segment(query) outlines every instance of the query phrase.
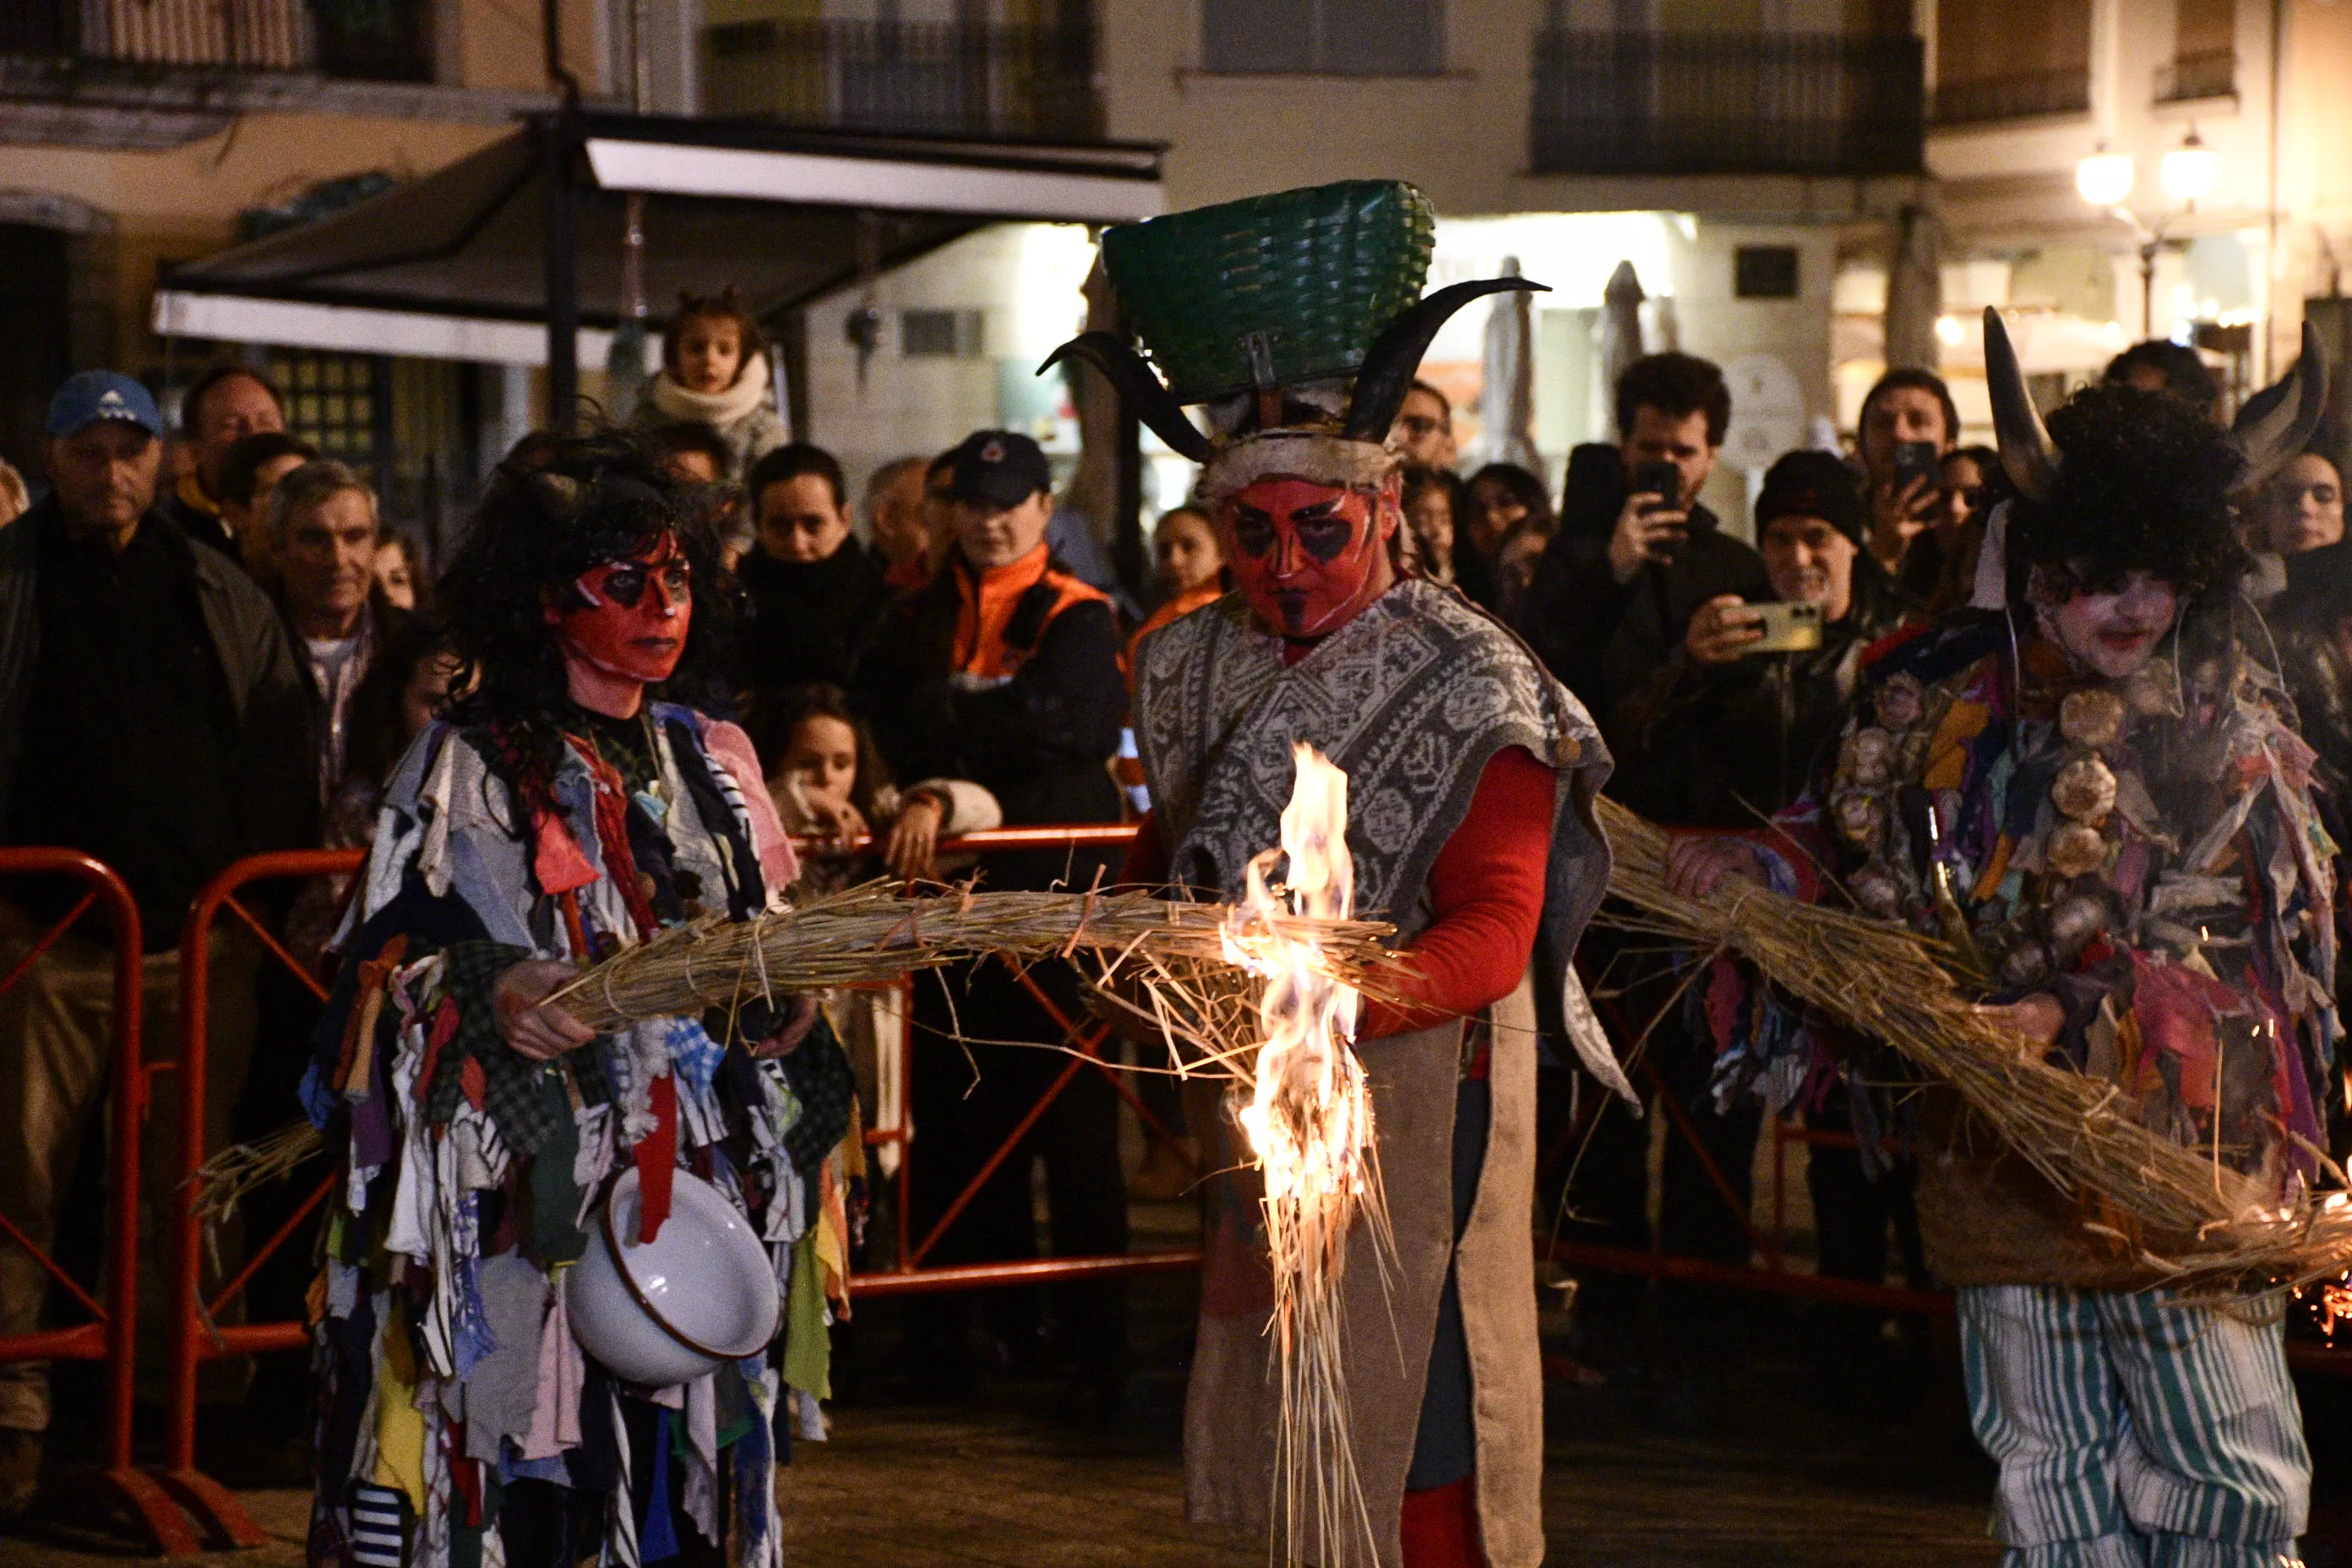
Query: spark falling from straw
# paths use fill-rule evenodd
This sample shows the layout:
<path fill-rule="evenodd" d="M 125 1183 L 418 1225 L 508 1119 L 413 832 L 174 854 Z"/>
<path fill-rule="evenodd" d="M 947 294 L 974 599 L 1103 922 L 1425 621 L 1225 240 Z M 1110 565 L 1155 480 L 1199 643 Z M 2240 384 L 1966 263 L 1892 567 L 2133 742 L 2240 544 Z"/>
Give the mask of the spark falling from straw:
<path fill-rule="evenodd" d="M 1310 746 L 1299 744 L 1293 795 L 1281 818 L 1281 850 L 1267 850 L 1251 862 L 1244 900 L 1228 913 L 1224 932 L 1226 959 L 1265 982 L 1258 1007 L 1265 1037 L 1256 1054 L 1249 1099 L 1237 1114 L 1264 1178 L 1263 1209 L 1276 1294 L 1274 1319 L 1280 1406 L 1275 1484 L 1280 1532 L 1295 1559 L 1309 1542 L 1330 1549 L 1343 1534 L 1371 1547 L 1370 1520 L 1352 1454 L 1343 1360 L 1343 1286 L 1349 1237 L 1360 1219 L 1370 1221 L 1377 1240 L 1387 1235 L 1373 1148 L 1372 1114 L 1366 1075 L 1351 1047 L 1360 994 L 1335 974 L 1312 930 L 1303 933 L 1285 917 L 1345 921 L 1352 916 L 1353 863 L 1346 845 L 1347 775 Z M 1278 857 L 1288 859 L 1284 884 L 1270 887 L 1266 875 Z"/>

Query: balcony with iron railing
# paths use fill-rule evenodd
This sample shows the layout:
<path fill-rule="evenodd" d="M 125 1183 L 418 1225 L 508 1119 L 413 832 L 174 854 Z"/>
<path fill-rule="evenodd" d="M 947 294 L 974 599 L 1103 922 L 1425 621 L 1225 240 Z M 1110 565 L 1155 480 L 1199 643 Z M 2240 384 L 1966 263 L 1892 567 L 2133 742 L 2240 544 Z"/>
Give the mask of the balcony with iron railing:
<path fill-rule="evenodd" d="M 1529 161 L 1538 174 L 1678 175 L 1717 174 L 1887 175 L 1916 174 L 1923 167 L 1923 47 L 1916 37 L 1862 35 L 1590 32 L 1553 29 L 1536 35 Z"/>
<path fill-rule="evenodd" d="M 2090 74 L 2087 65 L 1972 79 L 1939 80 L 1930 95 L 1929 118 L 1939 127 L 2087 112 L 2090 106 Z"/>
<path fill-rule="evenodd" d="M 761 119 L 803 126 L 1055 141 L 1099 140 L 1103 116 L 1096 85 L 1094 36 L 1086 26 L 803 19 L 711 25 L 705 32 L 704 109 L 709 115 Z"/>
<path fill-rule="evenodd" d="M 2155 74 L 2155 102 L 2169 103 L 2230 97 L 2235 93 L 2236 56 L 2227 49 L 2179 56 L 2158 68 Z"/>
<path fill-rule="evenodd" d="M 0 0 L 0 60 L 40 64 L 63 72 L 310 72 L 348 79 L 420 82 L 432 80 L 431 0 Z"/>

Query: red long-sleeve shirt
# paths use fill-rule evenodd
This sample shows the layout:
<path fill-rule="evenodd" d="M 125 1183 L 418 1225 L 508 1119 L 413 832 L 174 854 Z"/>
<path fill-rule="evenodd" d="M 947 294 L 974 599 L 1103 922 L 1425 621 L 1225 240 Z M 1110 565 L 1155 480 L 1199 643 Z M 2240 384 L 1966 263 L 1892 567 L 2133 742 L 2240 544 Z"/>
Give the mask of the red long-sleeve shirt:
<path fill-rule="evenodd" d="M 1526 972 L 1543 904 L 1555 800 L 1557 773 L 1522 747 L 1501 751 L 1485 766 L 1465 816 L 1439 853 L 1429 875 L 1428 892 L 1433 917 L 1407 949 L 1414 973 L 1402 977 L 1407 1006 L 1366 1002 L 1357 1033 L 1366 1039 L 1407 1033 L 1474 1015 L 1510 994 Z M 1152 817 L 1142 821 L 1121 875 L 1126 882 L 1164 881 L 1170 864 Z"/>

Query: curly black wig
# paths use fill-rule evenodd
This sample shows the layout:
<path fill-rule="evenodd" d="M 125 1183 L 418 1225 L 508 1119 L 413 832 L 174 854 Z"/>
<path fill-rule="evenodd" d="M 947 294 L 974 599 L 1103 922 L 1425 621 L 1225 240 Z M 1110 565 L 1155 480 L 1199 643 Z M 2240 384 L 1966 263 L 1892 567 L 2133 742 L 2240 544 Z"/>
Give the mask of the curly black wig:
<path fill-rule="evenodd" d="M 468 694 L 450 710 L 454 720 L 526 731 L 542 729 L 569 704 L 565 665 L 545 608 L 583 574 L 602 563 L 642 554 L 666 535 L 675 538 L 690 568 L 695 598 L 686 647 L 672 678 L 648 692 L 649 697 L 704 706 L 726 693 L 723 668 L 733 641 L 735 605 L 695 518 L 691 489 L 672 482 L 639 441 L 618 431 L 553 439 L 524 467 L 501 464 L 477 509 L 466 542 L 438 587 L 449 646 L 461 666 L 451 689 Z"/>
<path fill-rule="evenodd" d="M 2050 416 L 2047 426 L 2063 457 L 2054 490 L 2041 500 L 2020 497 L 2011 503 L 2010 559 L 2021 583 L 2024 570 L 2039 566 L 2053 592 L 2113 591 L 2134 571 L 2145 571 L 2189 597 L 2235 581 L 2247 563 L 2229 498 L 2244 468 L 2242 454 L 2229 433 L 2180 398 L 2120 384 L 2084 387 Z"/>

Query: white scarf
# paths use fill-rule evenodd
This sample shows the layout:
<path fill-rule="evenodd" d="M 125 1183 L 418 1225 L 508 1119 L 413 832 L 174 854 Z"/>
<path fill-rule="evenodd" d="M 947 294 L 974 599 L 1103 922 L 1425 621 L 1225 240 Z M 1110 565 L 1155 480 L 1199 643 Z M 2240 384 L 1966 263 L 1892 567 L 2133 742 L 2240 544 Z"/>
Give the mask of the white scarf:
<path fill-rule="evenodd" d="M 667 367 L 657 374 L 649 389 L 652 401 L 664 415 L 676 421 L 705 423 L 723 431 L 751 414 L 766 400 L 770 377 L 765 355 L 755 353 L 746 359 L 733 384 L 718 394 L 703 394 L 682 387 Z"/>

